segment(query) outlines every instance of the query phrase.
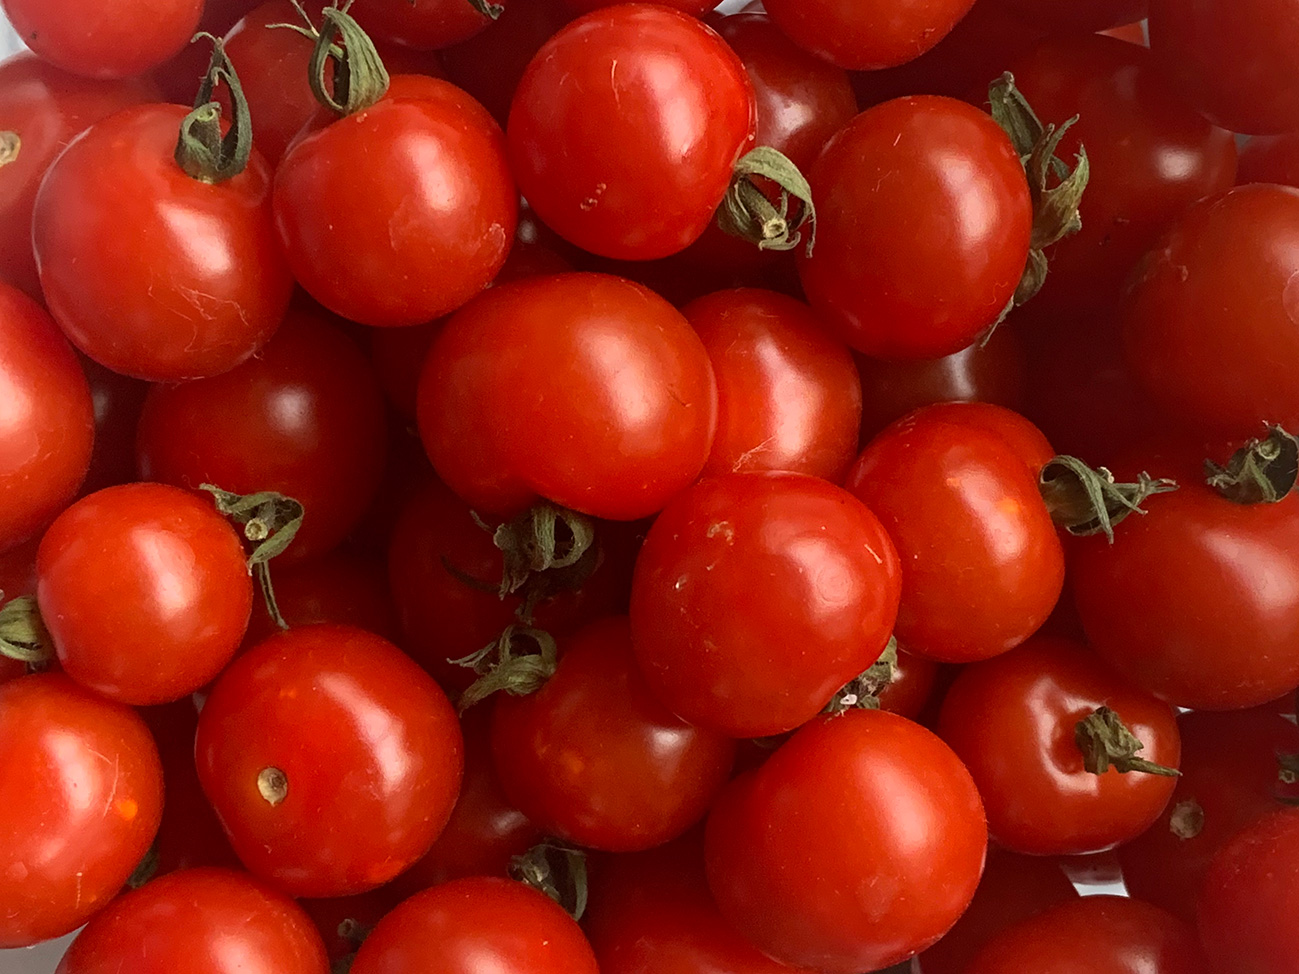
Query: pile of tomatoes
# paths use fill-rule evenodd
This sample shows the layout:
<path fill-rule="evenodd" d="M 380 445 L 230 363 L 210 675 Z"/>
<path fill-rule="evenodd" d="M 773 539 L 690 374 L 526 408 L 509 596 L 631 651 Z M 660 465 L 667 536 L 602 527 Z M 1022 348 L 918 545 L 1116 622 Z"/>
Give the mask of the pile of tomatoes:
<path fill-rule="evenodd" d="M 582 0 L 96 0 L 0 0 L 29 51 L 0 66 L 0 949 L 26 947 L 74 933 L 58 974 L 865 974 L 1294 974 L 1299 968 L 1299 498 L 1299 81 L 1299 19 L 1290 0 L 772 0 L 764 4 Z M 1078 895 L 1122 879 L 1130 896 Z"/>

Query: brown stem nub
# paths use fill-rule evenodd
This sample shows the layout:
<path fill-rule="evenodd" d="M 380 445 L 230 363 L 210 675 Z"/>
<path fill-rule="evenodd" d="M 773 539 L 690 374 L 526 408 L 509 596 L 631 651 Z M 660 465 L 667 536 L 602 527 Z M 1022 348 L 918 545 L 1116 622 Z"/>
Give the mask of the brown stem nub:
<path fill-rule="evenodd" d="M 852 709 L 880 709 L 879 694 L 894 681 L 897 671 L 897 659 L 898 645 L 895 637 L 891 637 L 880 656 L 873 665 L 837 692 L 822 712 L 835 715 Z"/>
<path fill-rule="evenodd" d="M 535 846 L 526 853 L 511 860 L 509 871 L 511 877 L 546 895 L 563 908 L 576 920 L 580 920 L 586 911 L 588 900 L 588 884 L 586 855 L 583 851 L 549 839 Z"/>
<path fill-rule="evenodd" d="M 1103 534 L 1113 543 L 1115 526 L 1131 514 L 1146 514 L 1141 504 L 1150 496 L 1176 490 L 1178 485 L 1170 479 L 1153 479 L 1143 470 L 1136 483 L 1117 483 L 1112 473 L 1103 467 L 1093 469 L 1078 458 L 1061 455 L 1053 458 L 1043 467 L 1039 477 L 1039 489 L 1055 523 L 1076 536 Z"/>
<path fill-rule="evenodd" d="M 31 667 L 47 662 L 54 656 L 53 642 L 41 618 L 35 599 L 29 596 L 23 596 L 12 600 L 0 608 L 0 656 L 20 661 Z"/>
<path fill-rule="evenodd" d="M 787 251 L 795 249 L 801 242 L 806 228 L 806 255 L 811 256 L 815 247 L 816 215 L 810 184 L 789 158 L 774 148 L 762 146 L 750 151 L 736 163 L 730 185 L 718 211 L 718 225 L 724 232 L 748 241 L 765 250 Z M 773 204 L 753 179 L 771 180 L 779 190 L 779 204 Z M 800 204 L 795 218 L 790 217 L 792 199 Z"/>
<path fill-rule="evenodd" d="M 1205 461 L 1206 483 L 1227 499 L 1237 504 L 1276 503 L 1290 493 L 1299 478 L 1299 440 L 1281 427 L 1270 426 L 1266 438 L 1252 440 L 1233 454 L 1225 467 L 1210 460 Z"/>
<path fill-rule="evenodd" d="M 1116 712 L 1103 705 L 1075 726 L 1075 740 L 1083 756 L 1084 769 L 1093 774 L 1103 774 L 1111 768 L 1123 774 L 1137 772 L 1170 777 L 1181 776 L 1179 771 L 1137 757 L 1137 752 L 1144 749 L 1144 745 L 1126 726 Z"/>
<path fill-rule="evenodd" d="M 14 162 L 20 154 L 22 142 L 21 138 L 17 132 L 9 131 L 0 131 L 0 168 Z"/>
<path fill-rule="evenodd" d="M 317 31 L 311 28 L 315 43 L 310 62 L 310 84 L 317 101 L 342 116 L 353 114 L 377 103 L 388 91 L 390 77 L 372 40 L 345 9 L 351 4 L 345 4 L 343 9 L 327 6 L 322 12 L 322 27 Z M 325 82 L 325 73 L 332 62 L 332 93 Z"/>
<path fill-rule="evenodd" d="M 216 184 L 237 176 L 246 169 L 251 155 L 253 136 L 249 108 L 235 69 L 225 51 L 223 41 L 210 34 L 201 32 L 194 37 L 193 41 L 208 40 L 214 45 L 208 69 L 200 84 L 193 109 L 182 122 L 175 154 L 176 162 L 188 176 L 203 182 Z M 233 112 L 229 131 L 222 133 L 222 108 L 213 96 L 217 84 L 224 84 L 229 94 Z"/>
<path fill-rule="evenodd" d="M 282 803 L 287 797 L 289 789 L 289 781 L 287 775 L 281 769 L 274 767 L 267 767 L 260 772 L 256 782 L 259 793 L 264 800 L 273 807 Z"/>
<path fill-rule="evenodd" d="M 1175 804 L 1171 811 L 1169 821 L 1169 830 L 1176 837 L 1183 840 L 1187 840 L 1197 837 L 1203 830 L 1205 823 L 1205 812 L 1201 805 L 1193 799 L 1186 799 Z"/>
<path fill-rule="evenodd" d="M 537 692 L 554 674 L 557 667 L 557 646 L 553 637 L 545 631 L 521 626 L 509 626 L 495 642 L 472 654 L 449 662 L 472 669 L 481 677 L 461 694 L 458 703 L 461 713 L 497 692 L 504 692 L 518 697 Z M 536 652 L 519 652 L 519 641 L 532 642 Z"/>
<path fill-rule="evenodd" d="M 254 547 L 248 559 L 249 570 L 258 580 L 269 615 L 281 630 L 289 627 L 278 606 L 271 577 L 270 561 L 287 549 L 301 527 L 305 514 L 304 506 L 294 499 L 275 492 L 262 492 L 246 495 L 232 493 L 210 484 L 202 484 L 200 489 L 212 494 L 218 511 L 243 527 L 245 537 Z"/>
<path fill-rule="evenodd" d="M 498 19 L 504 12 L 504 6 L 494 3 L 489 0 L 468 0 L 473 9 L 482 15 L 494 21 Z"/>

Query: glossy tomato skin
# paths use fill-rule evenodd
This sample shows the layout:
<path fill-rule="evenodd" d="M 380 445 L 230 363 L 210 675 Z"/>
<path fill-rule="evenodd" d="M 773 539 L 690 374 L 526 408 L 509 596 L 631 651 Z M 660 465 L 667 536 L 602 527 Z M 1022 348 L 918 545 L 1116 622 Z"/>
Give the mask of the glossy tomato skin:
<path fill-rule="evenodd" d="M 922 96 L 898 98 L 864 111 L 828 143 L 809 175 L 819 214 L 816 249 L 811 257 L 799 252 L 800 278 L 812 307 L 849 344 L 864 354 L 886 359 L 927 359 L 947 355 L 966 347 L 1001 315 L 1017 286 L 1027 258 L 1032 213 L 1024 171 L 1007 136 L 985 112 L 954 99 Z"/>
<path fill-rule="evenodd" d="M 238 659 L 216 685 L 201 714 L 196 744 L 200 779 L 246 868 L 295 896 L 329 897 L 358 894 L 386 883 L 426 853 L 446 823 L 458 793 L 463 767 L 462 738 L 455 714 L 441 689 L 408 658 L 383 638 L 348 626 L 325 624 L 290 630 L 271 638 Z M 260 794 L 259 778 L 267 768 L 278 769 L 287 780 L 287 792 L 276 803 Z"/>
<path fill-rule="evenodd" d="M 195 963 L 211 974 L 326 974 L 329 968 L 322 940 L 305 912 L 287 896 L 246 875 L 223 869 L 202 868 L 183 871 L 158 879 L 122 896 L 97 916 L 75 940 L 55 974 L 95 974 L 111 970 L 129 970 L 135 974 L 161 974 L 194 969 Z"/>
<path fill-rule="evenodd" d="M 1073 0 L 992 0 L 993 5 L 1002 7 L 1014 15 L 1053 31 L 1088 34 L 1133 23 L 1141 20 L 1147 15 L 1149 0 L 1093 0 L 1081 4 Z"/>
<path fill-rule="evenodd" d="M 589 944 L 576 923 L 552 900 L 521 883 L 499 878 L 476 877 L 450 881 L 408 899 L 382 921 L 366 940 L 352 968 L 352 974 L 390 974 L 394 972 L 436 970 L 441 974 L 476 974 L 499 967 L 507 957 L 510 974 L 600 974 Z"/>
<path fill-rule="evenodd" d="M 666 0 L 661 6 L 673 8 L 697 17 L 701 17 L 719 5 L 713 0 Z M 617 0 L 560 0 L 561 4 L 569 9 L 575 14 L 584 14 L 595 10 L 617 5 Z"/>
<path fill-rule="evenodd" d="M 83 355 L 78 357 L 88 383 L 93 406 L 95 430 L 90 467 L 78 493 L 82 496 L 109 487 L 133 482 L 136 478 L 135 443 L 139 418 L 150 384 L 111 371 Z"/>
<path fill-rule="evenodd" d="M 950 423 L 999 437 L 1025 465 L 1029 473 L 1036 479 L 1041 470 L 1057 453 L 1042 431 L 1027 418 L 1011 409 L 985 402 L 949 402 L 934 404 L 923 409 L 924 422 Z"/>
<path fill-rule="evenodd" d="M 1249 139 L 1240 150 L 1237 178 L 1238 184 L 1259 183 L 1272 183 L 1290 186 L 1299 186 L 1299 133 L 1286 133 L 1272 136 L 1257 136 Z"/>
<path fill-rule="evenodd" d="M 766 0 L 765 7 L 780 29 L 801 47 L 842 68 L 857 70 L 875 70 L 901 65 L 925 53 L 945 37 L 973 5 L 973 0 L 952 0 L 900 6 L 875 0 Z"/>
<path fill-rule="evenodd" d="M 226 666 L 242 640 L 252 608 L 253 587 L 241 538 L 210 501 L 166 485 L 141 483 L 108 488 L 80 500 L 60 515 L 46 532 L 39 548 L 37 601 L 63 670 L 80 683 L 111 699 L 132 705 L 163 704 L 200 689 Z"/>
<path fill-rule="evenodd" d="M 901 569 L 892 543 L 874 514 L 840 488 L 816 478 L 793 473 L 747 473 L 710 477 L 681 494 L 655 521 L 637 560 L 631 599 L 631 633 L 637 661 L 653 692 L 673 711 L 690 722 L 738 737 L 768 736 L 789 731 L 815 716 L 838 689 L 869 667 L 883 651 L 892 629 L 901 585 Z"/>
<path fill-rule="evenodd" d="M 686 13 L 655 5 L 627 4 L 594 11 L 571 23 L 543 45 L 526 70 L 515 95 L 507 128 L 511 161 L 521 191 L 541 219 L 567 241 L 602 257 L 645 261 L 675 254 L 697 240 L 707 227 L 728 186 L 736 160 L 753 145 L 756 123 L 753 89 L 739 59 L 713 31 Z"/>
<path fill-rule="evenodd" d="M 439 49 L 471 38 L 492 25 L 492 19 L 478 12 L 473 4 L 459 0 L 422 0 L 417 4 L 411 4 L 406 0 L 371 0 L 355 12 L 362 26 L 376 38 L 419 50 Z M 508 10 L 516 0 L 503 0 L 497 5 Z"/>
<path fill-rule="evenodd" d="M 35 536 L 74 497 L 90 466 L 94 436 L 93 407 L 86 378 L 70 347 L 50 317 L 23 292 L 0 283 L 0 396 L 6 404 L 0 419 L 0 491 L 6 500 L 0 510 L 0 552 Z"/>
<path fill-rule="evenodd" d="M 128 708 L 99 698 L 59 673 L 23 677 L 0 685 L 0 808 L 0 900 L 7 905 L 0 919 L 0 948 L 24 947 L 63 935 L 77 928 L 115 896 L 149 848 L 161 818 L 163 795 L 162 773 L 156 749 L 145 724 Z"/>
<path fill-rule="evenodd" d="M 306 510 L 302 528 L 282 557 L 289 561 L 319 556 L 338 545 L 361 519 L 378 490 L 383 473 L 387 439 L 382 392 L 364 355 L 332 316 L 308 307 L 291 309 L 283 327 L 259 355 L 223 375 L 180 385 L 156 385 L 149 393 L 139 426 L 136 449 L 140 477 L 195 490 L 206 482 L 240 494 L 274 490 L 300 501 Z"/>
<path fill-rule="evenodd" d="M 655 513 L 699 475 L 709 454 L 716 426 L 718 392 L 705 348 L 682 315 L 649 290 L 620 278 L 590 274 L 568 274 L 522 281 L 491 289 L 451 319 L 435 340 L 421 378 L 418 407 L 420 434 L 438 475 L 479 513 L 513 514 L 531 505 L 538 496 L 585 513 L 614 520 L 635 520 Z"/>
<path fill-rule="evenodd" d="M 950 928 L 971 901 L 983 867 L 987 837 L 979 796 L 968 773 L 947 746 L 921 726 L 883 711 L 858 710 L 816 719 L 804 726 L 759 769 L 734 780 L 714 807 L 706 828 L 706 864 L 709 884 L 724 918 L 770 957 L 832 974 L 853 974 L 894 964 L 929 946 Z"/>
<path fill-rule="evenodd" d="M 1176 778 L 1110 769 L 1099 775 L 1088 772 L 1074 734 L 1077 724 L 1103 705 L 1113 709 L 1144 746 L 1138 756 L 1176 770 L 1180 761 L 1181 747 L 1174 711 L 1166 704 L 1127 684 L 1077 642 L 1051 637 L 1037 637 L 1010 653 L 966 668 L 945 695 L 937 730 L 965 763 L 979 787 L 987 812 L 990 835 L 1005 848 L 1034 856 L 1100 852 L 1136 837 L 1153 823 L 1166 806 L 1174 788 Z"/>

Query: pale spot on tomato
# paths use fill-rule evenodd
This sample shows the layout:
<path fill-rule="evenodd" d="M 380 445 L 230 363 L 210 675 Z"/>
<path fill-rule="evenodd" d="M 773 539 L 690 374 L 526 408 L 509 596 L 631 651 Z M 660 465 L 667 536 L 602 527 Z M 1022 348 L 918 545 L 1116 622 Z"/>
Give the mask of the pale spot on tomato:
<path fill-rule="evenodd" d="M 122 798 L 115 802 L 114 807 L 120 817 L 127 822 L 133 821 L 137 815 L 139 810 L 139 805 L 135 800 L 128 798 Z"/>

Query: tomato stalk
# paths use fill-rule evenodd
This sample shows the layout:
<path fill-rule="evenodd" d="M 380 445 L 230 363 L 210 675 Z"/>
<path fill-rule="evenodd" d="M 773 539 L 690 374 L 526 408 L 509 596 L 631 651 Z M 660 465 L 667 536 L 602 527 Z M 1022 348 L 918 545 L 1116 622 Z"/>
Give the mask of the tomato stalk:
<path fill-rule="evenodd" d="M 191 177 L 202 182 L 217 184 L 237 176 L 246 169 L 252 152 L 252 132 L 249 108 L 236 72 L 225 51 L 223 41 L 210 34 L 200 33 L 194 37 L 212 41 L 213 51 L 207 72 L 201 82 L 193 109 L 182 122 L 175 154 L 176 163 Z M 214 90 L 219 83 L 224 84 L 229 92 L 233 113 L 228 132 L 222 133 L 222 108 L 213 98 Z"/>
<path fill-rule="evenodd" d="M 461 713 L 495 693 L 503 691 L 516 696 L 522 696 L 537 692 L 554 674 L 558 664 L 556 642 L 550 634 L 542 630 L 520 626 L 508 626 L 497 640 L 474 653 L 450 662 L 473 669 L 481 677 L 462 693 L 457 704 Z M 532 653 L 519 653 L 520 641 L 530 641 L 537 649 Z"/>
<path fill-rule="evenodd" d="M 522 855 L 513 858 L 509 867 L 510 876 L 544 894 L 565 909 L 574 920 L 580 920 L 586 911 L 588 900 L 588 881 L 586 855 L 582 850 L 552 841 L 544 841 Z"/>
<path fill-rule="evenodd" d="M 278 607 L 270 570 L 270 561 L 287 549 L 301 527 L 305 514 L 304 506 L 296 500 L 275 492 L 262 492 L 246 495 L 232 493 L 210 484 L 202 484 L 199 488 L 213 495 L 217 510 L 243 527 L 245 539 L 255 545 L 248 559 L 248 569 L 257 579 L 270 616 L 281 630 L 290 628 Z"/>
<path fill-rule="evenodd" d="M 498 19 L 503 13 L 505 8 L 502 5 L 490 2 L 490 0 L 468 0 L 471 6 L 480 14 L 494 21 Z M 415 0 L 411 0 L 412 6 L 415 6 Z"/>
<path fill-rule="evenodd" d="M 348 11 L 351 6 L 351 0 L 338 7 L 326 7 L 322 12 L 322 25 L 318 30 L 298 0 L 293 0 L 294 5 L 307 24 L 305 29 L 297 25 L 276 25 L 299 31 L 315 41 L 309 64 L 309 82 L 313 93 L 318 102 L 341 116 L 353 114 L 377 103 L 388 91 L 390 77 L 373 42 Z M 332 91 L 326 83 L 326 70 L 332 62 Z"/>
<path fill-rule="evenodd" d="M 504 568 L 500 591 L 501 598 L 525 589 L 525 603 L 519 617 L 527 623 L 536 604 L 559 591 L 580 587 L 598 564 L 598 551 L 595 547 L 595 526 L 593 520 L 584 515 L 543 501 L 512 520 L 493 529 L 475 515 L 478 525 L 493 534 L 493 543 L 504 555 Z"/>
<path fill-rule="evenodd" d="M 1136 754 L 1146 746 L 1127 727 L 1116 712 L 1103 705 L 1075 726 L 1075 739 L 1084 759 L 1084 769 L 1094 774 L 1102 774 L 1112 768 L 1122 774 L 1137 772 L 1169 777 L 1180 777 L 1180 771 L 1139 758 Z"/>
<path fill-rule="evenodd" d="M 851 709 L 880 709 L 879 694 L 892 683 L 896 676 L 898 645 L 896 637 L 890 637 L 888 644 L 874 664 L 836 693 L 824 710 L 827 714 L 838 714 Z"/>
<path fill-rule="evenodd" d="M 1055 456 L 1043 467 L 1039 476 L 1039 489 L 1055 523 L 1077 537 L 1103 534 L 1113 544 L 1115 526 L 1131 514 L 1145 514 L 1142 504 L 1150 496 L 1175 490 L 1179 486 L 1171 479 L 1154 479 L 1143 470 L 1136 483 L 1117 483 L 1112 473 L 1104 467 L 1094 469 L 1075 457 Z"/>
<path fill-rule="evenodd" d="M 21 148 L 21 138 L 17 132 L 9 131 L 0 131 L 0 169 L 18 159 Z"/>
<path fill-rule="evenodd" d="M 794 163 L 782 153 L 772 147 L 760 146 L 743 156 L 735 165 L 731 183 L 717 213 L 718 225 L 724 232 L 748 241 L 765 250 L 787 251 L 795 249 L 801 242 L 806 227 L 806 255 L 811 256 L 815 246 L 816 214 L 810 185 Z M 773 204 L 756 179 L 773 182 L 779 191 L 779 203 Z M 796 215 L 790 218 L 791 200 L 797 200 L 799 205 Z"/>
<path fill-rule="evenodd" d="M 24 596 L 12 600 L 0 609 L 0 655 L 25 663 L 30 667 L 37 666 L 50 660 L 54 654 L 52 641 L 41 619 L 35 598 Z"/>
<path fill-rule="evenodd" d="M 1233 454 L 1225 467 L 1210 460 L 1205 461 L 1206 483 L 1229 500 L 1238 504 L 1276 503 L 1291 492 L 1299 478 L 1299 440 L 1279 426 L 1271 426 L 1265 438 L 1252 440 Z"/>

